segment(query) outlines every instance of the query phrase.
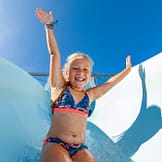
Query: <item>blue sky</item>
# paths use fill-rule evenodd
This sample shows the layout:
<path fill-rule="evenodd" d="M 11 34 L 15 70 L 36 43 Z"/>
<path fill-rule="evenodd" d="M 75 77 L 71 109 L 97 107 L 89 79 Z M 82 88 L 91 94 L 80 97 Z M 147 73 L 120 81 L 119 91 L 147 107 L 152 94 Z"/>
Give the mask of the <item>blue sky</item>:
<path fill-rule="evenodd" d="M 62 63 L 64 63 L 67 56 L 73 52 L 80 51 L 89 54 L 95 62 L 93 72 L 99 74 L 103 73 L 106 74 L 113 74 L 118 72 L 125 67 L 125 57 L 130 54 L 132 57 L 132 64 L 133 66 L 157 54 L 162 51 L 162 1 L 158 0 L 138 0 L 134 1 L 126 0 L 84 0 L 80 1 L 76 0 L 42 0 L 36 1 L 16 0 L 12 1 L 6 0 L 0 0 L 0 29 L 1 33 L 0 38 L 0 56 L 2 56 L 14 63 L 26 71 L 31 72 L 48 72 L 49 62 L 49 57 L 46 44 L 44 29 L 43 25 L 39 22 L 35 16 L 35 9 L 38 7 L 42 8 L 48 11 L 52 10 L 55 17 L 58 21 L 55 31 L 59 47 L 62 57 Z"/>

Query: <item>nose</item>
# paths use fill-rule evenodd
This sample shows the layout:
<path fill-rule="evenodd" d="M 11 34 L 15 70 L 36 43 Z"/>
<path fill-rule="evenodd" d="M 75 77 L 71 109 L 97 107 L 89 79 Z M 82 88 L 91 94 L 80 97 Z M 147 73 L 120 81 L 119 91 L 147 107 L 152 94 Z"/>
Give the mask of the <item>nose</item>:
<path fill-rule="evenodd" d="M 83 70 L 82 69 L 78 69 L 77 73 L 80 74 L 84 73 L 83 72 Z"/>

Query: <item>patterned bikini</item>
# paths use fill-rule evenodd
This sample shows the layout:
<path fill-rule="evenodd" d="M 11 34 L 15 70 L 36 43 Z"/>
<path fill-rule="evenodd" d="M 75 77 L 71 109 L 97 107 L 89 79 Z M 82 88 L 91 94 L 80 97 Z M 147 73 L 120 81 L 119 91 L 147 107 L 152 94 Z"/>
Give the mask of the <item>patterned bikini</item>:
<path fill-rule="evenodd" d="M 54 102 L 51 106 L 52 111 L 54 114 L 54 111 L 66 111 L 71 112 L 78 113 L 84 116 L 88 116 L 89 110 L 89 98 L 86 92 L 85 95 L 81 101 L 79 103 L 75 104 L 75 102 L 71 93 L 68 87 L 67 87 L 60 96 L 57 101 Z M 58 138 L 54 137 L 46 137 L 43 143 L 45 144 L 49 142 L 54 142 L 59 144 L 65 148 L 72 157 L 77 151 L 84 149 L 88 149 L 86 145 L 82 144 L 70 144 L 63 141 Z"/>

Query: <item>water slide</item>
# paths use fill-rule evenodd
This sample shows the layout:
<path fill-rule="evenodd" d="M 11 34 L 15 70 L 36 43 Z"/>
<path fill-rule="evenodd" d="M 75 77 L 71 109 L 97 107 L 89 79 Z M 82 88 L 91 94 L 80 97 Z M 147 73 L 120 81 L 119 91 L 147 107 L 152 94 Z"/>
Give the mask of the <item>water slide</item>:
<path fill-rule="evenodd" d="M 86 135 L 86 141 L 90 151 L 94 154 L 97 162 L 162 162 L 162 158 L 160 150 L 162 150 L 162 133 L 161 129 L 162 125 L 161 111 L 162 107 L 162 75 L 162 68 L 161 64 L 162 60 L 162 52 L 136 66 L 132 70 L 128 77 L 121 82 L 103 97 L 96 101 L 92 108 L 92 113 L 88 120 Z M 1 57 L 0 58 L 0 128 L 1 132 L 0 139 L 0 161 L 5 162 L 38 162 L 40 154 L 42 142 L 50 125 L 51 115 L 50 108 L 50 96 L 48 91 L 36 80 L 26 72 L 16 65 Z M 94 105 L 95 107 L 93 112 Z"/>

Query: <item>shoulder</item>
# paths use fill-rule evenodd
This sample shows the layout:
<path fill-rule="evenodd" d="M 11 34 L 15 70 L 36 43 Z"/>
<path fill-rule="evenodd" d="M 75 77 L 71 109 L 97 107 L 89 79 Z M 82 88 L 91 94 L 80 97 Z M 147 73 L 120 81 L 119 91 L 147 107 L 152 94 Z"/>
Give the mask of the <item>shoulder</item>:
<path fill-rule="evenodd" d="M 110 88 L 108 87 L 111 87 L 107 84 L 101 84 L 101 85 L 91 88 L 87 90 L 87 93 L 91 101 L 92 102 L 97 99 L 104 95 Z"/>
<path fill-rule="evenodd" d="M 89 99 L 89 103 L 92 103 L 94 101 L 93 88 L 90 88 L 88 89 L 84 92 L 88 95 Z"/>

